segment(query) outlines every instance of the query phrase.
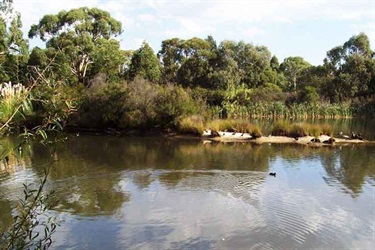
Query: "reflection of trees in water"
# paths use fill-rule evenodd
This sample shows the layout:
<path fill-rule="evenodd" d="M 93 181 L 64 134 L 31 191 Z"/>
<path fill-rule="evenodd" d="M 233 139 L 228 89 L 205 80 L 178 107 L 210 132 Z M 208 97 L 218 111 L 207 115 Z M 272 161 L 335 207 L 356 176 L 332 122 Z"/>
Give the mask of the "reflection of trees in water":
<path fill-rule="evenodd" d="M 268 172 L 270 162 L 278 156 L 286 160 L 296 161 L 314 157 L 319 157 L 328 174 L 334 177 L 355 193 L 359 192 L 366 176 L 373 177 L 370 164 L 373 153 L 368 152 L 370 147 L 360 147 L 355 153 L 348 151 L 349 147 L 344 147 L 341 154 L 336 153 L 338 148 L 324 147 L 317 149 L 299 145 L 271 144 L 258 145 L 250 143 L 214 143 L 204 144 L 198 140 L 169 140 L 157 137 L 153 138 L 128 138 L 80 136 L 82 137 L 71 139 L 58 150 L 60 160 L 65 166 L 55 168 L 59 177 L 80 176 L 94 171 L 103 174 L 130 169 L 163 169 L 182 170 L 186 169 L 195 170 L 242 170 Z M 139 187 L 146 187 L 150 185 L 150 177 L 141 175 L 136 182 Z M 337 154 L 342 158 L 339 171 L 337 168 Z M 176 179 L 182 179 L 188 174 L 176 173 Z"/>
<path fill-rule="evenodd" d="M 351 145 L 342 147 L 324 154 L 320 154 L 323 166 L 328 174 L 329 178 L 324 178 L 328 185 L 337 185 L 338 182 L 345 186 L 348 192 L 355 196 L 362 192 L 362 187 L 367 178 L 373 181 L 375 180 L 375 164 L 373 163 L 375 158 L 375 147 L 359 145 Z"/>
<path fill-rule="evenodd" d="M 19 150 L 20 141 L 16 138 L 10 137 L 2 137 L 0 140 L 0 159 L 3 159 L 6 155 L 8 160 L 0 160 L 0 184 L 8 179 L 10 175 L 14 174 L 18 171 L 24 170 L 30 166 L 32 151 L 32 146 L 24 146 Z M 12 210 L 16 203 L 13 199 L 14 194 L 11 188 L 5 187 L 0 185 L 0 232 L 2 232 L 9 227 L 13 223 L 13 219 L 11 214 Z M 23 185 L 20 181 L 20 187 Z"/>
<path fill-rule="evenodd" d="M 37 145 L 33 146 L 32 166 L 38 176 L 43 176 L 43 167 L 55 160 L 53 171 L 48 178 L 53 181 L 50 188 L 55 190 L 60 201 L 60 209 L 88 215 L 96 213 L 112 214 L 124 203 L 131 198 L 118 189 L 118 185 L 122 178 L 123 170 L 138 170 L 130 177 L 132 181 L 140 190 L 148 188 L 156 178 L 165 186 L 173 188 L 182 183 L 186 185 L 186 180 L 197 180 L 203 177 L 210 178 L 209 174 L 212 170 L 245 171 L 249 175 L 257 173 L 264 175 L 268 172 L 270 163 L 279 157 L 287 161 L 299 162 L 311 158 L 319 158 L 330 177 L 346 186 L 352 193 L 359 193 L 366 178 L 375 179 L 374 166 L 370 164 L 375 157 L 373 147 L 343 147 L 342 149 L 325 147 L 316 149 L 300 145 L 270 144 L 257 145 L 250 143 L 212 143 L 204 144 L 199 140 L 170 140 L 158 137 L 150 138 L 80 136 L 58 146 L 56 153 L 52 147 Z M 246 182 L 230 177 L 237 183 L 230 183 L 235 187 L 241 187 Z M 156 177 L 150 169 L 168 170 Z M 255 183 L 251 177 L 247 183 Z"/>
<path fill-rule="evenodd" d="M 181 172 L 174 171 L 172 172 L 164 173 L 159 176 L 159 182 L 169 188 L 173 188 L 177 186 L 177 185 L 181 180 L 195 175 L 197 173 Z"/>
<path fill-rule="evenodd" d="M 121 207 L 123 203 L 129 201 L 130 197 L 122 191 L 120 189 L 117 185 L 119 181 L 118 178 L 111 179 L 114 176 L 93 176 L 91 177 L 74 179 L 66 181 L 70 183 L 63 182 L 61 183 L 58 182 L 54 183 L 52 188 L 56 191 L 56 197 L 59 201 L 59 205 L 57 209 L 58 210 L 68 211 L 74 214 L 78 214 L 86 216 L 102 214 L 107 215 L 113 214 Z"/>
<path fill-rule="evenodd" d="M 143 169 L 147 168 L 158 169 L 191 169 L 198 168 L 209 169 L 248 170 L 267 171 L 269 158 L 267 149 L 253 144 L 221 144 L 203 145 L 201 141 L 197 140 L 169 140 L 162 138 L 115 138 L 82 136 L 78 138 L 73 138 L 62 145 L 58 147 L 57 154 L 59 160 L 68 166 L 56 171 L 65 171 L 67 176 L 74 174 L 79 174 L 80 169 L 90 167 L 92 172 L 93 168 L 103 168 L 115 170 L 136 169 Z M 47 153 L 45 149 L 37 149 L 35 153 L 39 162 L 44 162 L 40 158 L 49 158 L 51 153 Z M 69 165 L 76 165 L 78 161 L 80 166 L 79 169 L 69 167 Z"/>
<path fill-rule="evenodd" d="M 144 171 L 140 170 L 142 171 L 136 171 L 132 176 L 132 181 L 140 190 L 145 189 L 147 189 L 154 180 L 152 177 L 151 172 L 149 171 Z"/>
<path fill-rule="evenodd" d="M 258 202 L 258 198 L 259 192 L 268 175 L 267 173 L 247 171 L 198 171 L 173 171 L 159 174 L 158 177 L 160 184 L 170 189 L 191 190 L 201 190 L 205 192 L 213 192 L 218 193 L 224 196 L 229 196 L 233 198 L 237 198 L 249 202 L 255 206 Z"/>
<path fill-rule="evenodd" d="M 0 139 L 0 178 L 3 176 L 14 173 L 18 170 L 23 169 L 30 165 L 30 156 L 32 153 L 32 146 L 25 146 L 19 147 L 20 141 L 15 138 L 9 137 L 4 137 Z"/>
<path fill-rule="evenodd" d="M 13 222 L 13 219 L 11 215 L 13 205 L 15 204 L 4 198 L 2 194 L 0 192 L 0 232 L 4 232 L 8 227 L 10 227 Z"/>
<path fill-rule="evenodd" d="M 48 188 L 54 190 L 56 198 L 59 200 L 57 210 L 68 211 L 72 213 L 87 216 L 101 214 L 113 214 L 121 207 L 124 202 L 128 201 L 130 197 L 122 191 L 118 185 L 121 179 L 121 175 L 112 168 L 117 167 L 99 160 L 101 154 L 97 149 L 102 150 L 108 147 L 107 145 L 100 145 L 91 144 L 87 141 L 81 143 L 77 143 L 78 140 L 74 139 L 58 146 L 56 152 L 50 148 L 46 148 L 41 145 L 34 145 L 33 167 L 41 172 L 41 165 L 48 162 L 53 165 L 49 178 L 52 182 Z M 88 159 L 90 154 L 93 160 Z"/>

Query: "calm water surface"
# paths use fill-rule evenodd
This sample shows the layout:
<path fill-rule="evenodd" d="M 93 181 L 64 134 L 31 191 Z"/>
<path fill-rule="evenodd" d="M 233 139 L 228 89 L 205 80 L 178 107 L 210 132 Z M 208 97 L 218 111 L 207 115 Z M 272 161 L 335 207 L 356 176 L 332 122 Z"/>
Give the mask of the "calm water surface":
<path fill-rule="evenodd" d="M 30 152 L 18 160 L 12 156 L 10 167 L 0 169 L 0 229 L 6 228 L 11 222 L 11 212 L 15 202 L 22 193 L 21 183 L 37 182 L 43 175 L 43 168 L 56 160 L 46 189 L 55 190 L 60 203 L 54 212 L 60 217 L 61 224 L 53 238 L 52 249 L 374 249 L 375 237 L 375 146 L 349 145 L 340 147 L 312 148 L 300 145 L 252 144 L 215 144 L 194 140 L 175 140 L 160 138 L 141 138 L 90 136 L 71 137 L 64 145 L 58 145 L 55 154 L 52 147 L 33 146 Z M 269 176 L 268 172 L 277 172 L 277 177 Z"/>

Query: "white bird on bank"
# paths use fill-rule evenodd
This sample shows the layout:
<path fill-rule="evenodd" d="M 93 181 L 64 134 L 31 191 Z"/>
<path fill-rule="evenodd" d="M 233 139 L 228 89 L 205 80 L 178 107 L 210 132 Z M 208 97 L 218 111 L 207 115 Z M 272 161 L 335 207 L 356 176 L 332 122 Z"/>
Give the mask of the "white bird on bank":
<path fill-rule="evenodd" d="M 341 131 L 339 134 L 341 138 L 346 139 L 350 139 L 350 136 L 346 135 L 344 135 Z"/>

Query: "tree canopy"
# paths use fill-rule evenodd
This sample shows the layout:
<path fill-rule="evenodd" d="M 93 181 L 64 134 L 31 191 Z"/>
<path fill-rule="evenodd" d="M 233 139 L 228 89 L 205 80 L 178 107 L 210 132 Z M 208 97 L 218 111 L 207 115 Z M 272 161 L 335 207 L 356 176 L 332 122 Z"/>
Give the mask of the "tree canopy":
<path fill-rule="evenodd" d="M 101 63 L 102 67 L 110 61 L 107 59 L 101 62 L 97 60 L 105 58 L 102 53 L 107 53 L 110 58 L 114 59 L 119 64 L 122 58 L 115 58 L 115 55 L 120 55 L 119 43 L 112 39 L 122 33 L 122 28 L 121 23 L 110 16 L 110 14 L 106 11 L 94 8 L 81 7 L 83 8 L 73 9 L 69 11 L 61 11 L 55 15 L 46 15 L 36 24 L 32 25 L 29 34 L 29 38 L 39 37 L 46 42 L 46 46 L 53 55 L 60 53 L 57 60 L 68 68 L 77 77 L 79 82 L 87 83 L 86 78 L 87 74 L 90 70 L 89 65 L 96 63 L 92 74 L 100 70 L 98 68 Z M 107 48 L 105 52 L 101 47 Z"/>
<path fill-rule="evenodd" d="M 337 46 L 327 52 L 327 56 L 324 60 L 324 66 L 327 72 L 327 90 L 330 96 L 331 101 L 343 101 L 354 97 L 363 96 L 370 96 L 374 94 L 375 65 L 374 54 L 370 47 L 370 43 L 368 37 L 363 33 L 353 36 L 342 45 Z"/>
<path fill-rule="evenodd" d="M 132 57 L 131 62 L 129 66 L 129 76 L 132 80 L 137 76 L 141 77 L 144 79 L 154 82 L 158 81 L 160 77 L 161 72 L 160 71 L 160 67 L 159 62 L 151 47 L 145 42 L 143 42 L 142 46 L 137 50 L 134 53 Z"/>
<path fill-rule="evenodd" d="M 11 80 L 19 82 L 22 74 L 25 73 L 22 69 L 26 62 L 28 57 L 28 45 L 27 41 L 23 38 L 23 34 L 21 30 L 22 26 L 21 15 L 13 9 L 12 0 L 2 0 L 0 3 L 0 77 L 3 81 L 7 81 Z"/>

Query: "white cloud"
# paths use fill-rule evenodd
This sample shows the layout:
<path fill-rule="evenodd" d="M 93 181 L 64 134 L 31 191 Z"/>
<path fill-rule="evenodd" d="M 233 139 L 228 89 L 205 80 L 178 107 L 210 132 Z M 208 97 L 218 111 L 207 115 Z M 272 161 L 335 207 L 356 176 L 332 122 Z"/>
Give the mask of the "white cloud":
<path fill-rule="evenodd" d="M 144 41 L 149 42 L 144 38 L 135 37 L 135 38 L 126 39 L 122 42 L 121 47 L 124 50 L 134 50 L 139 49 Z"/>
<path fill-rule="evenodd" d="M 142 15 L 138 15 L 138 18 L 140 21 L 151 22 L 157 21 L 157 19 L 154 15 L 148 14 L 140 14 Z"/>
<path fill-rule="evenodd" d="M 243 33 L 246 38 L 246 40 L 250 39 L 249 40 L 258 35 L 265 35 L 265 32 L 258 28 L 254 27 L 249 27 L 245 29 L 244 29 Z"/>

